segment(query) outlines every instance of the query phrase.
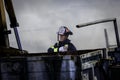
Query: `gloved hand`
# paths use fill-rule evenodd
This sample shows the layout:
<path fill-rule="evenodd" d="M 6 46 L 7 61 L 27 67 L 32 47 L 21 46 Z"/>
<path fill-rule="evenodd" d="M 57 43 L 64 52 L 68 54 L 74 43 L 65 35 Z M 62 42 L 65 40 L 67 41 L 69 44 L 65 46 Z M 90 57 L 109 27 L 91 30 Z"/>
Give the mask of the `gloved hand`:
<path fill-rule="evenodd" d="M 68 45 L 66 45 L 59 48 L 60 53 L 61 52 L 63 52 L 67 51 L 68 47 Z"/>

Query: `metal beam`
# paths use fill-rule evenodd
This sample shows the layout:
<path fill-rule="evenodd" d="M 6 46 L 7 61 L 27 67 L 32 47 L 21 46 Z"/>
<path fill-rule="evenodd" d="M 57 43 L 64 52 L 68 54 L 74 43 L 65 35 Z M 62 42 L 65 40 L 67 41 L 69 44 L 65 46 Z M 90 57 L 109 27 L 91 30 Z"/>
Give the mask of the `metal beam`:
<path fill-rule="evenodd" d="M 0 46 L 5 47 L 9 47 L 9 40 L 7 30 L 6 20 L 4 7 L 3 2 L 3 0 L 0 0 Z"/>
<path fill-rule="evenodd" d="M 17 21 L 16 17 L 13 6 L 12 1 L 13 0 L 4 0 L 6 10 L 8 14 L 10 21 L 11 24 L 9 25 L 13 28 L 16 27 L 20 26 L 19 25 Z"/>

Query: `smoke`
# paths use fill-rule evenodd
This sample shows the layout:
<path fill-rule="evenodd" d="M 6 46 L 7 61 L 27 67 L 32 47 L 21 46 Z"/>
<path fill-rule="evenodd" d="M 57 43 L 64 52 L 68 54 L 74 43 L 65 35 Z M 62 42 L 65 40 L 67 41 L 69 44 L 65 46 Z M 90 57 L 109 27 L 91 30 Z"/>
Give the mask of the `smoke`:
<path fill-rule="evenodd" d="M 67 26 L 73 31 L 74 35 L 69 37 L 71 40 L 78 50 L 83 49 L 87 49 L 105 47 L 104 28 L 107 28 L 109 39 L 109 41 L 111 45 L 115 45 L 116 44 L 113 26 L 111 23 L 108 23 L 82 28 L 77 29 L 75 26 L 78 24 L 80 24 L 97 20 L 102 19 L 110 18 L 112 17 L 116 17 L 119 23 L 120 18 L 119 20 L 120 8 L 119 10 L 120 1 L 118 0 L 73 0 L 13 0 L 13 2 L 17 19 L 20 25 L 20 27 L 18 28 L 23 48 L 29 52 L 47 52 L 47 49 L 57 41 L 56 33 L 59 27 L 64 25 Z M 17 47 L 14 35 L 10 35 L 10 43 L 12 47 Z"/>

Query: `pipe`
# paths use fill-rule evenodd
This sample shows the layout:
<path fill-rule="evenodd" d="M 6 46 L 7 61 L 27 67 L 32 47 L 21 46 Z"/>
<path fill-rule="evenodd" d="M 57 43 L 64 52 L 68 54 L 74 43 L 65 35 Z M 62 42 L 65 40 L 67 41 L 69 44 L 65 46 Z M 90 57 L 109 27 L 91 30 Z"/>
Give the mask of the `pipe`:
<path fill-rule="evenodd" d="M 108 18 L 110 19 L 106 19 L 98 20 L 96 21 L 83 24 L 79 24 L 75 26 L 78 28 L 80 28 L 88 26 L 97 24 L 102 23 L 109 22 L 113 21 L 115 33 L 117 45 L 119 49 L 120 45 L 120 43 L 119 36 L 117 23 L 116 18 Z"/>
<path fill-rule="evenodd" d="M 79 28 L 92 25 L 102 23 L 108 22 L 116 20 L 116 18 L 111 18 L 109 19 L 97 20 L 96 21 L 87 23 L 81 24 L 76 25 L 77 28 Z"/>

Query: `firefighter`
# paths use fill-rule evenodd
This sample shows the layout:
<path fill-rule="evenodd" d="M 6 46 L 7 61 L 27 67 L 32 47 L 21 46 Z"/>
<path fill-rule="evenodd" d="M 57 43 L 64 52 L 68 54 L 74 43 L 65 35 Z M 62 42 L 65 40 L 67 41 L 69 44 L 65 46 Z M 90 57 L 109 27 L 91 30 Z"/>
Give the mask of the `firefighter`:
<path fill-rule="evenodd" d="M 52 46 L 48 49 L 48 53 L 55 52 L 59 52 L 72 51 L 76 51 L 76 47 L 71 43 L 69 39 L 68 40 L 69 35 L 73 35 L 73 33 L 65 26 L 61 26 L 59 29 L 58 33 L 57 31 L 58 37 L 58 42 L 54 44 L 56 45 Z"/>
<path fill-rule="evenodd" d="M 69 35 L 73 35 L 73 33 L 65 26 L 61 26 L 58 31 L 57 34 L 58 42 L 57 42 L 52 46 L 49 48 L 48 49 L 48 53 L 61 52 L 72 51 L 76 51 L 76 47 L 71 43 L 69 39 L 68 40 Z M 60 72 L 61 74 L 60 70 L 61 72 L 62 58 L 64 57 L 57 56 L 53 56 L 55 57 L 51 57 L 47 58 L 46 63 L 46 68 L 48 72 L 49 80 L 60 80 Z"/>

